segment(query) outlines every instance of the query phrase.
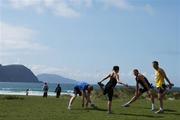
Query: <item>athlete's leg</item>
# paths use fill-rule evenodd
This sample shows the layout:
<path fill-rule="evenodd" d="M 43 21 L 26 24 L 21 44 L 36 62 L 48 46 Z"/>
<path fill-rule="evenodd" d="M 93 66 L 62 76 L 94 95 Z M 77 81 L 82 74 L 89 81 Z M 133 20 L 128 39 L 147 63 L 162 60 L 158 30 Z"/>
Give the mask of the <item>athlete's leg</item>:
<path fill-rule="evenodd" d="M 164 90 L 163 92 L 162 88 L 158 88 L 158 97 L 160 104 L 160 109 L 155 113 L 163 113 L 163 94 Z"/>
<path fill-rule="evenodd" d="M 112 102 L 113 92 L 113 88 L 110 88 L 108 92 L 108 102 L 107 106 L 108 108 L 108 112 L 109 114 L 112 113 Z"/>
<path fill-rule="evenodd" d="M 136 101 L 142 94 L 143 93 L 139 92 L 127 103 L 130 104 Z"/>
<path fill-rule="evenodd" d="M 90 103 L 91 105 L 91 100 L 90 95 L 89 93 L 86 98 L 86 109 Z"/>
<path fill-rule="evenodd" d="M 152 91 L 150 90 L 148 91 L 147 92 L 147 93 L 151 100 L 152 104 L 152 110 L 153 112 L 155 108 L 154 107 L 154 96 Z"/>
<path fill-rule="evenodd" d="M 112 111 L 112 101 L 108 101 L 108 113 L 111 113 Z"/>
<path fill-rule="evenodd" d="M 131 103 L 135 102 L 142 94 L 139 90 L 139 92 L 134 94 L 136 95 L 132 97 L 130 101 L 123 105 L 124 107 L 128 107 Z"/>
<path fill-rule="evenodd" d="M 163 111 L 163 94 L 162 93 L 158 93 L 158 97 L 160 104 L 160 111 Z"/>
<path fill-rule="evenodd" d="M 103 84 L 100 82 L 98 82 L 98 86 L 99 85 L 101 90 L 104 91 L 104 84 Z"/>
<path fill-rule="evenodd" d="M 71 109 L 71 107 L 77 95 L 78 94 L 74 94 L 70 99 L 69 101 L 68 108 L 69 109 Z"/>

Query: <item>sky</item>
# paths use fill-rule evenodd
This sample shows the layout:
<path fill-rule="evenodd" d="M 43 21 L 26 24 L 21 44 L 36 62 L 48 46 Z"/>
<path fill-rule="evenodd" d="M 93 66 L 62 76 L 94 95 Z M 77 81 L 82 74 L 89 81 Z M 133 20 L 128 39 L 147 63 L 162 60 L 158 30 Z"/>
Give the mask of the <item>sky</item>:
<path fill-rule="evenodd" d="M 56 74 L 81 81 L 86 81 L 90 83 L 95 83 L 110 73 L 114 65 L 120 65 L 120 80 L 131 85 L 135 84 L 134 76 L 132 74 L 132 70 L 136 68 L 143 74 L 146 75 L 150 82 L 154 83 L 154 71 L 152 67 L 152 61 L 156 60 L 159 61 L 160 65 L 166 72 L 169 78 L 175 85 L 180 87 L 180 12 L 180 0 L 0 0 L 0 64 L 4 65 L 15 64 L 23 64 L 32 70 L 35 74 L 48 73 Z"/>

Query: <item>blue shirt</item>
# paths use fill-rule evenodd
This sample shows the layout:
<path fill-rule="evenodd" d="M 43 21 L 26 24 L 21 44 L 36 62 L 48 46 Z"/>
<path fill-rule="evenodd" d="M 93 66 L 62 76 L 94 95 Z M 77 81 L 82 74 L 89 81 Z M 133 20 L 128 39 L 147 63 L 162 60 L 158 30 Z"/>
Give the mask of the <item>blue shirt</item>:
<path fill-rule="evenodd" d="M 84 91 L 88 89 L 89 84 L 84 82 L 80 83 L 79 83 L 74 87 L 80 88 L 78 89 Z"/>

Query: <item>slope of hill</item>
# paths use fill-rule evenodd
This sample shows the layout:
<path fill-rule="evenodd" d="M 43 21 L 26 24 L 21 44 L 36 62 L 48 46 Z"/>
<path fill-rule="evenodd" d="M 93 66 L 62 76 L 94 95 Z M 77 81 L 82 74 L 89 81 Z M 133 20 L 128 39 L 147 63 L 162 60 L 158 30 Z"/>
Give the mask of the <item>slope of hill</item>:
<path fill-rule="evenodd" d="M 37 78 L 32 71 L 23 65 L 8 65 L 4 66 L 0 65 L 0 82 L 39 82 Z"/>
<path fill-rule="evenodd" d="M 44 73 L 46 74 L 40 74 L 36 76 L 38 77 L 39 81 L 51 83 L 55 83 L 68 84 L 73 84 L 77 83 L 77 81 L 72 79 L 66 78 L 59 75 L 53 74 L 48 74 Z"/>

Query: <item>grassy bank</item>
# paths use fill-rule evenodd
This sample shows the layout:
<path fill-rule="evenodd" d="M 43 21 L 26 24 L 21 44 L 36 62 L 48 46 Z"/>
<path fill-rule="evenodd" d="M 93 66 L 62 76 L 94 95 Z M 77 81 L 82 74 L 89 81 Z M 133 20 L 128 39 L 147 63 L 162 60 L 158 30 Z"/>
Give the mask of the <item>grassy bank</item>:
<path fill-rule="evenodd" d="M 68 96 L 64 96 L 59 99 L 52 97 L 45 99 L 41 97 L 12 96 L 0 96 L 0 120 L 115 120 L 119 119 L 124 120 L 155 120 L 153 119 L 160 120 L 177 120 L 180 116 L 180 100 L 175 100 L 171 101 L 167 100 L 165 102 L 165 106 L 166 110 L 164 114 L 154 114 L 154 113 L 150 111 L 150 102 L 144 99 L 141 99 L 135 103 L 129 108 L 124 108 L 120 106 L 128 100 L 126 99 L 115 99 L 113 102 L 113 114 L 108 115 L 106 112 L 106 101 L 104 97 L 100 97 L 95 100 L 98 107 L 97 109 L 91 109 L 93 108 L 85 109 L 81 108 L 81 103 L 79 97 L 75 102 L 73 108 L 71 111 L 67 110 L 67 105 L 69 98 Z"/>

